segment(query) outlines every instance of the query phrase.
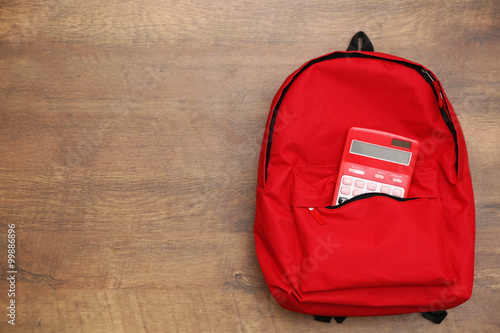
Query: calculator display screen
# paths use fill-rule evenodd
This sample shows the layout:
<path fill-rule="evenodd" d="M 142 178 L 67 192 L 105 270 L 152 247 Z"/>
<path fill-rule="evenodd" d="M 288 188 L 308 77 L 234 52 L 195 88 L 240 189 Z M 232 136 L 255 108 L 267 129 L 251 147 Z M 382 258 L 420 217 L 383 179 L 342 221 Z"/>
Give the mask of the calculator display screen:
<path fill-rule="evenodd" d="M 411 158 L 411 152 L 408 152 L 373 144 L 363 142 L 355 140 L 353 140 L 351 145 L 350 152 L 354 154 L 365 156 L 372 158 L 383 160 L 404 165 L 409 165 Z"/>

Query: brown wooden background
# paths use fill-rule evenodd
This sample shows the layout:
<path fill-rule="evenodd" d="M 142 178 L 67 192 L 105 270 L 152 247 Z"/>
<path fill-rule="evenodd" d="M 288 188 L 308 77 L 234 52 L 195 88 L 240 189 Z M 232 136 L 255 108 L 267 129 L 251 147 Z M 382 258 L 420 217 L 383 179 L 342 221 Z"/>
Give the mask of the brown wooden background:
<path fill-rule="evenodd" d="M 121 0 L 49 1 L 0 1 L 0 310 L 0 331 L 27 332 L 313 332 L 500 332 L 500 213 L 499 19 L 500 9 L 498 1 L 253 1 L 157 1 Z M 285 77 L 308 59 L 336 50 L 344 50 L 353 34 L 363 29 L 371 38 L 377 51 L 394 54 L 426 65 L 440 78 L 461 122 L 467 140 L 477 206 L 477 241 L 475 289 L 471 300 L 452 311 L 440 327 L 422 319 L 416 314 L 370 318 L 349 318 L 341 325 L 316 323 L 308 316 L 282 310 L 270 297 L 256 259 L 252 232 L 258 155 L 271 99 Z M 16 326 L 7 325 L 7 237 L 7 223 L 16 223 L 18 252 L 17 315 Z"/>

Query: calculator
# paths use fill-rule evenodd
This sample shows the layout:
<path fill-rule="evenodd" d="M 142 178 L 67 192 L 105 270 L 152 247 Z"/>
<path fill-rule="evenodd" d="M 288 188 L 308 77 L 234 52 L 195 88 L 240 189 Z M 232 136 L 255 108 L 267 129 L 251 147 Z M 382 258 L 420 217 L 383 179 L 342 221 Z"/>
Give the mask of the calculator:
<path fill-rule="evenodd" d="M 366 193 L 382 193 L 406 199 L 419 149 L 419 144 L 416 140 L 391 133 L 370 129 L 353 127 L 349 129 L 344 149 L 332 202 L 332 206 L 340 204 L 356 196 Z"/>

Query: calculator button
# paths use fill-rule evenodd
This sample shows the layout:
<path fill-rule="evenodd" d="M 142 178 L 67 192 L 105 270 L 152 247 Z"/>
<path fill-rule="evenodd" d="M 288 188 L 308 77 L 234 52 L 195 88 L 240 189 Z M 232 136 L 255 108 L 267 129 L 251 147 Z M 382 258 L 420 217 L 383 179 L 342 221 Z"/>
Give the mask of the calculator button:
<path fill-rule="evenodd" d="M 360 180 L 356 180 L 354 184 L 355 187 L 359 188 L 363 188 L 365 183 L 364 181 Z"/>
<path fill-rule="evenodd" d="M 371 191 L 375 191 L 377 186 L 375 183 L 369 182 L 367 185 L 367 190 Z"/>
<path fill-rule="evenodd" d="M 342 181 L 342 184 L 350 186 L 351 184 L 352 186 L 353 180 L 353 179 L 349 177 L 344 177 Z"/>
<path fill-rule="evenodd" d="M 349 171 L 349 172 L 361 175 L 363 175 L 366 173 L 362 170 L 356 169 L 351 168 L 347 170 Z"/>
<path fill-rule="evenodd" d="M 403 193 L 403 190 L 399 188 L 394 188 L 393 191 L 393 195 L 398 197 L 402 197 Z"/>
<path fill-rule="evenodd" d="M 359 195 L 363 193 L 364 192 L 358 189 L 354 189 L 352 193 L 353 196 L 355 196 Z"/>
<path fill-rule="evenodd" d="M 340 193 L 345 195 L 349 195 L 351 191 L 352 190 L 348 187 L 344 186 L 342 186 L 340 190 Z"/>
<path fill-rule="evenodd" d="M 402 183 L 402 179 L 398 178 L 393 178 L 393 180 L 392 178 L 393 182 L 398 183 Z"/>
<path fill-rule="evenodd" d="M 346 198 L 344 197 L 339 197 L 338 200 L 338 204 L 340 204 L 349 199 Z"/>
<path fill-rule="evenodd" d="M 375 178 L 382 179 L 384 179 L 384 176 L 380 174 L 375 174 Z"/>
<path fill-rule="evenodd" d="M 390 192 L 390 187 L 388 186 L 381 186 L 380 192 L 382 193 L 389 194 Z"/>

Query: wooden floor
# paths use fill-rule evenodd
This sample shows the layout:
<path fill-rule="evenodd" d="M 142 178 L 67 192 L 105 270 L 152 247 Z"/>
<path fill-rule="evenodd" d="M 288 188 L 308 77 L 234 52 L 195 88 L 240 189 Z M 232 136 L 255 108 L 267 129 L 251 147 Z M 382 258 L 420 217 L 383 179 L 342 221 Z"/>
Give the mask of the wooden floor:
<path fill-rule="evenodd" d="M 500 332 L 500 138 L 499 86 L 500 6 L 495 0 L 475 1 L 227 1 L 51 0 L 43 1 L 0 1 L 0 234 L 0 332 L 470 332 Z M 269 294 L 256 259 L 253 230 L 258 155 L 271 99 L 287 75 L 309 59 L 336 50 L 345 50 L 352 35 L 362 29 L 369 35 L 377 51 L 394 54 L 427 65 L 440 79 L 460 119 L 468 146 L 477 207 L 476 286 L 471 300 L 449 312 L 448 318 L 438 327 L 415 314 L 367 318 L 349 318 L 341 325 L 314 322 L 310 316 L 293 313 L 279 307 Z M 16 224 L 16 326 L 8 325 L 7 241 L 8 224 Z"/>

